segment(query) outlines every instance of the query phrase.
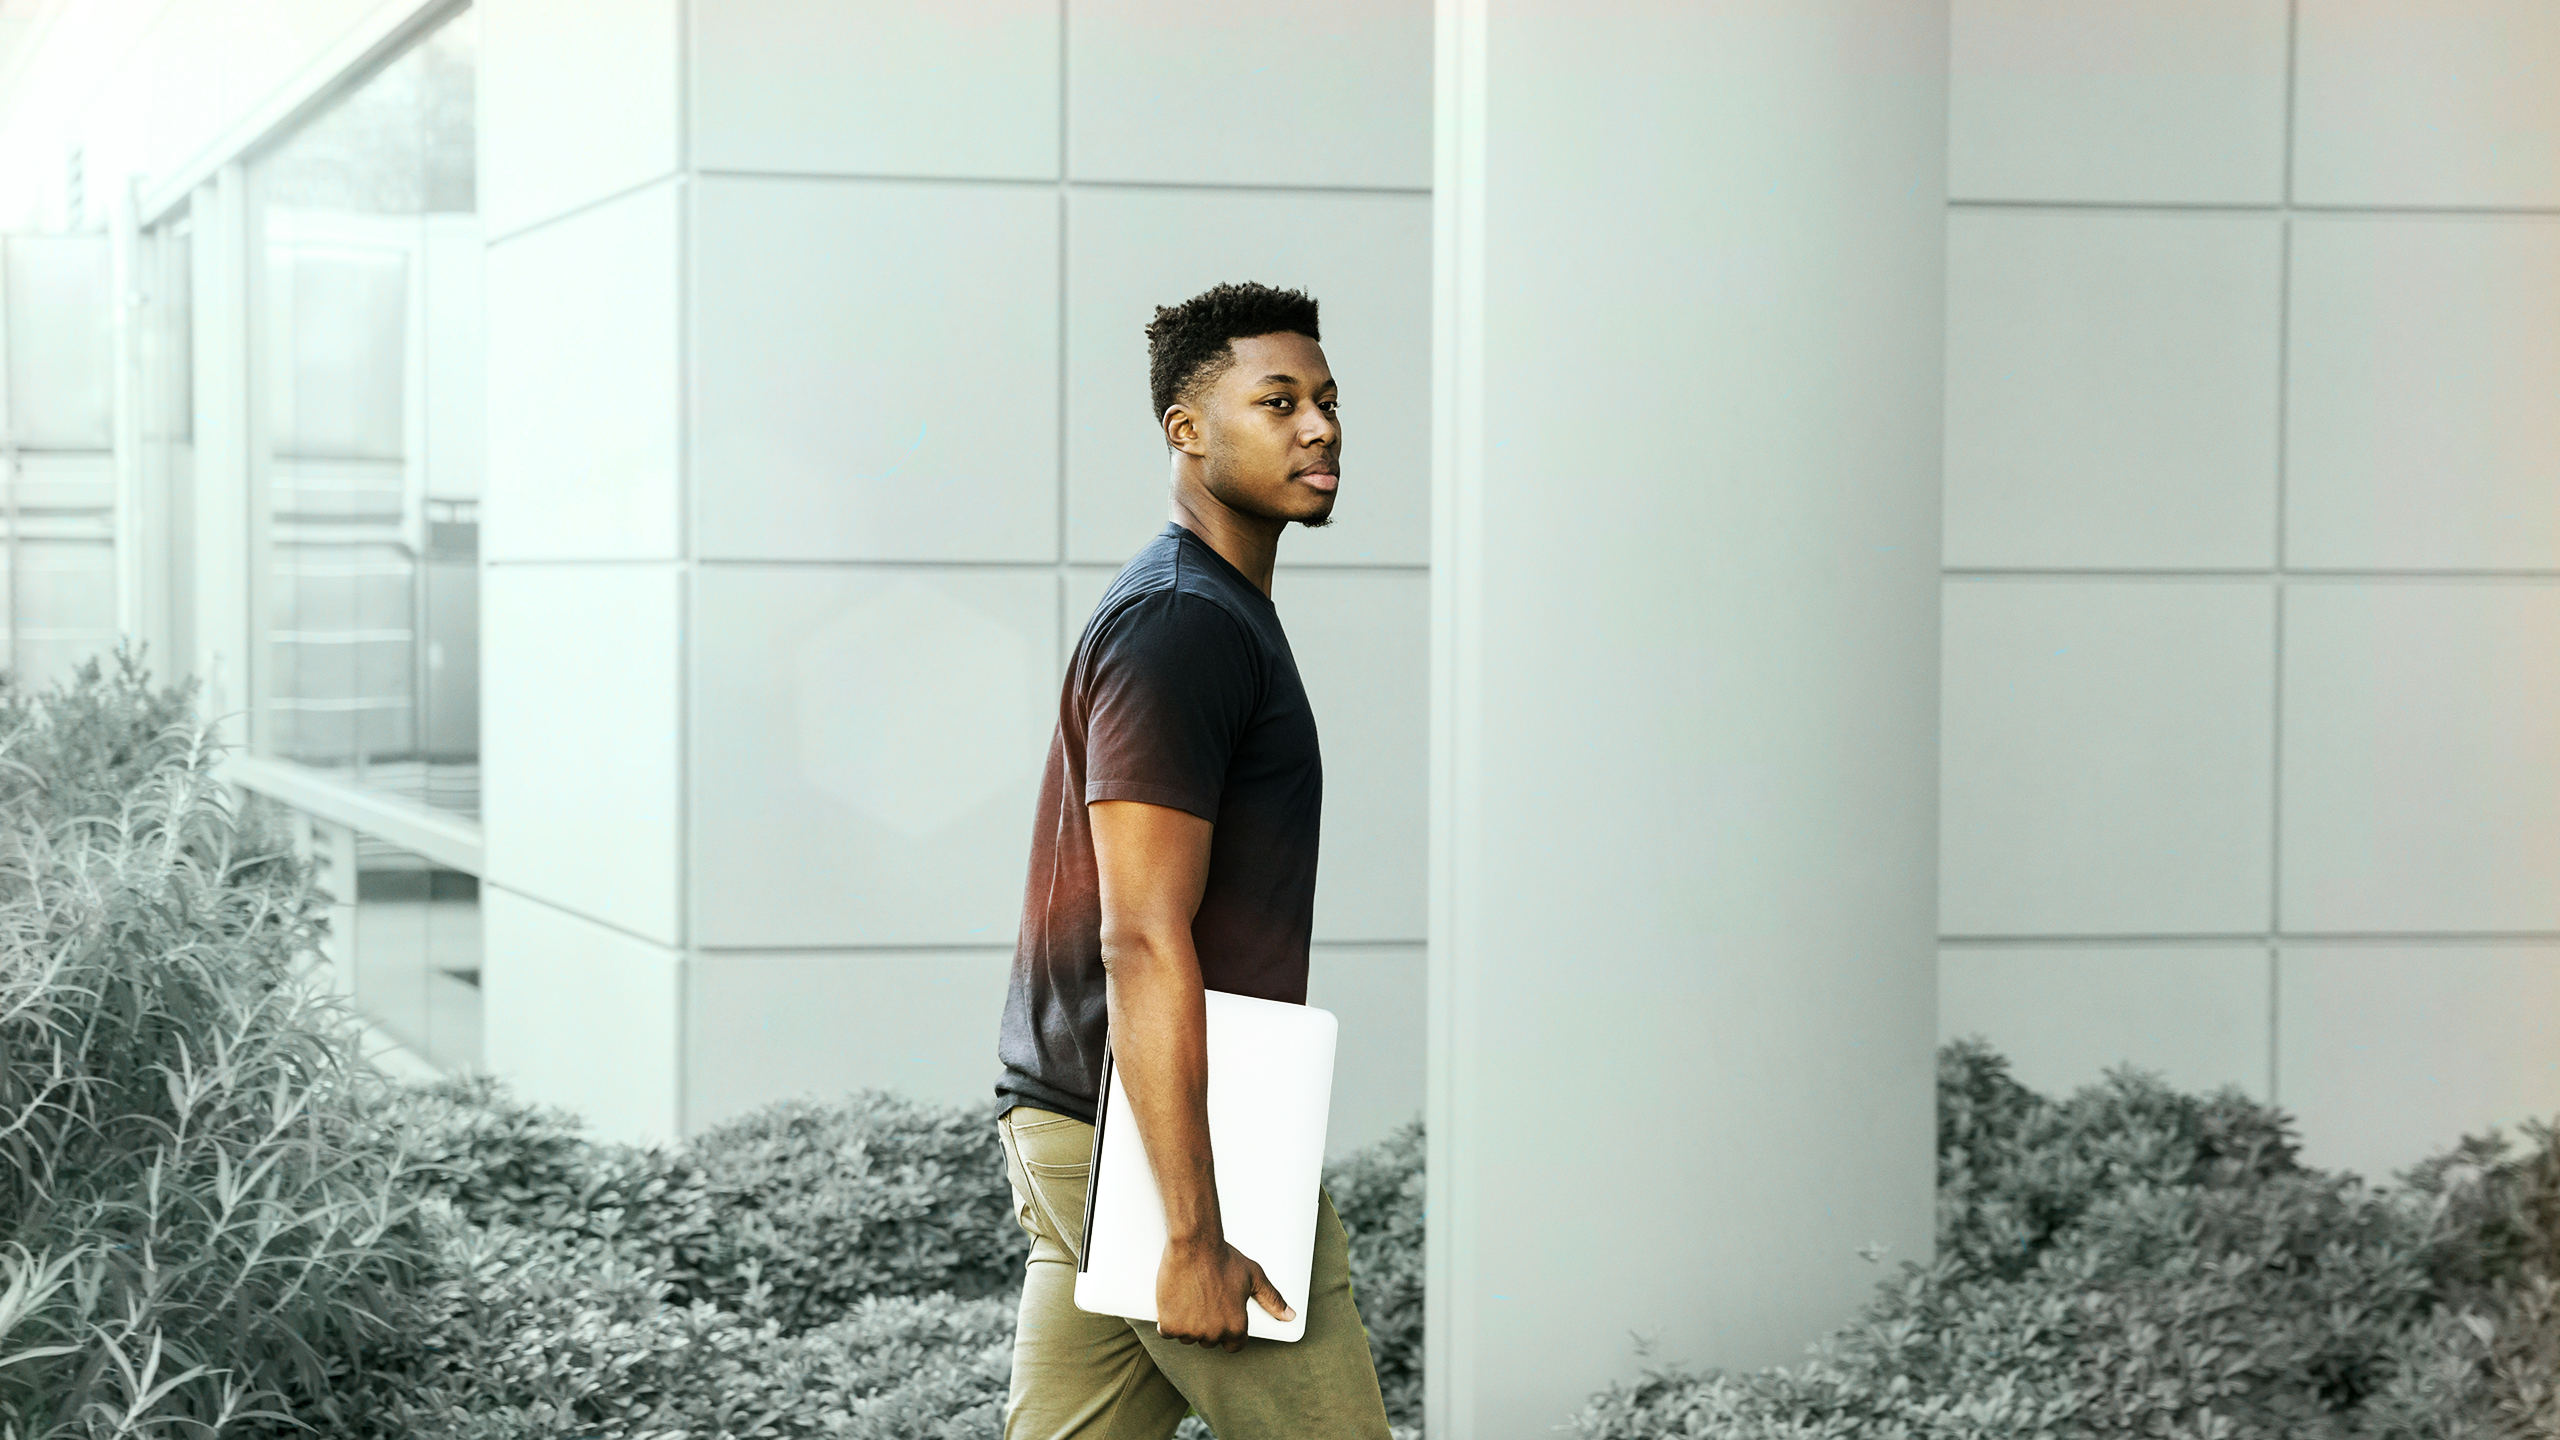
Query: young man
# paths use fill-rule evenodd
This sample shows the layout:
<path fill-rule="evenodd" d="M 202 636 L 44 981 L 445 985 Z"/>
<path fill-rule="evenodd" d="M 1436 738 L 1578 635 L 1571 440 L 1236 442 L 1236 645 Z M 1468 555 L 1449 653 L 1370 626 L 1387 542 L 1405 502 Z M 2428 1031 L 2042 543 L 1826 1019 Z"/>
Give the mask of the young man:
<path fill-rule="evenodd" d="M 1364 1332 L 1349 1292 L 1346 1238 L 1328 1197 L 1321 1197 L 1305 1338 L 1293 1343 L 1246 1337 L 1246 1303 L 1294 1318 L 1257 1263 L 1223 1238 L 1207 1124 L 1204 988 L 1304 1004 L 1321 793 L 1317 728 L 1270 594 L 1278 538 L 1288 524 L 1328 524 L 1340 477 L 1336 389 L 1319 342 L 1316 301 L 1292 290 L 1224 284 L 1158 313 L 1148 328 L 1154 411 L 1171 454 L 1171 523 L 1128 562 L 1088 620 L 1068 668 L 1039 802 L 1024 910 L 1000 1040 L 999 1125 L 1020 1223 L 1032 1235 L 1004 1431 L 1007 1440 L 1163 1440 L 1195 1406 L 1222 1440 L 1385 1440 L 1388 1428 Z M 1157 1323 L 1085 1313 L 1072 1303 L 1095 1114 L 1106 1038 L 1165 1202 L 1170 1237 L 1159 1269 Z"/>

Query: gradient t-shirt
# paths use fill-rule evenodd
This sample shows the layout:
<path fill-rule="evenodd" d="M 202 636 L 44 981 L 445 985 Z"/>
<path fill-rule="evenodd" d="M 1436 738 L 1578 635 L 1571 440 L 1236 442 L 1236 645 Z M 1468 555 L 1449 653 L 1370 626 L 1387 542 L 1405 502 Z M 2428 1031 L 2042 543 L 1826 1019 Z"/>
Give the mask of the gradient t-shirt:
<path fill-rule="evenodd" d="M 1323 773 L 1314 718 L 1273 602 L 1197 535 L 1170 523 L 1120 571 L 1083 630 L 1067 670 L 1037 808 L 1017 951 L 1000 1033 L 999 1106 L 1026 1104 L 1092 1121 L 1102 1070 L 1108 1016 L 1094 853 L 1085 805 L 1098 800 L 1135 800 L 1188 811 L 1214 824 L 1208 874 L 1192 931 L 1206 988 L 1291 1003 L 1305 1003 Z"/>

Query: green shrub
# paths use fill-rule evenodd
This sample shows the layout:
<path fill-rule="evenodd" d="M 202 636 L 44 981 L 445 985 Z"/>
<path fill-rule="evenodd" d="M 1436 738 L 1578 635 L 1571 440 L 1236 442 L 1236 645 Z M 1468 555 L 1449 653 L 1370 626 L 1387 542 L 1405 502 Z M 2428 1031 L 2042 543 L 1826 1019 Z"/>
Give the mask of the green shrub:
<path fill-rule="evenodd" d="M 370 1119 L 383 1144 L 404 1143 L 424 1194 L 450 1203 L 461 1218 L 485 1226 L 513 1226 L 645 1266 L 680 1304 L 699 1299 L 733 1303 L 754 1274 L 771 1292 L 768 1311 L 790 1334 L 847 1315 L 866 1296 L 950 1293 L 969 1299 L 1017 1287 L 1026 1242 L 1015 1225 L 991 1113 L 976 1107 L 936 1107 L 883 1091 L 858 1093 L 837 1104 L 779 1101 L 695 1137 L 680 1148 L 639 1147 L 595 1141 L 566 1111 L 520 1101 L 496 1078 L 454 1077 L 395 1091 Z"/>
<path fill-rule="evenodd" d="M 1349 1237 L 1351 1280 L 1391 1422 L 1398 1426 L 1419 1426 L 1422 1416 L 1422 1356 L 1424 1311 L 1423 1234 L 1425 1141 L 1422 1123 L 1416 1119 L 1383 1140 L 1328 1166 L 1325 1182 Z"/>
<path fill-rule="evenodd" d="M 1941 1047 L 1939 1059 L 1937 1249 L 1969 1275 L 2016 1278 L 2034 1269 L 2038 1259 L 2099 1198 L 2141 1189 L 2244 1186 L 2300 1172 L 2296 1147 L 2277 1113 L 2229 1087 L 2210 1097 L 2188 1096 L 2124 1072 L 2058 1106 L 2028 1091 L 2008 1075 L 2005 1061 L 1978 1041 L 1961 1038 Z"/>
<path fill-rule="evenodd" d="M 69 679 L 40 692 L 25 689 L 10 672 L 0 671 L 0 736 L 7 736 L 7 763 L 0 772 L 0 812 L 39 826 L 63 816 L 106 817 L 121 813 L 124 801 L 165 765 L 170 736 L 193 729 L 194 679 L 155 689 L 137 647 L 119 645 L 112 674 L 95 658 L 81 662 Z"/>
<path fill-rule="evenodd" d="M 736 1307 L 673 1298 L 668 1282 L 609 1249 L 506 1224 L 476 1225 L 440 1204 L 434 1218 L 444 1260 L 419 1297 L 417 1344 L 375 1356 L 344 1390 L 344 1440 L 520 1440 L 558 1436 L 886 1437 L 991 1434 L 1010 1374 L 1011 1298 L 870 1297 L 854 1303 L 844 1317 L 797 1335 L 784 1334 L 762 1285 L 752 1285 Z"/>
<path fill-rule="evenodd" d="M 523 1101 L 492 1076 L 464 1075 L 390 1089 L 365 1115 L 366 1130 L 378 1146 L 406 1150 L 417 1194 L 447 1204 L 463 1221 L 556 1238 L 570 1249 L 646 1267 L 680 1302 L 721 1297 L 736 1289 L 737 1250 L 729 1202 L 686 1151 L 597 1142 L 569 1112 Z"/>
<path fill-rule="evenodd" d="M 752 1262 L 774 1292 L 774 1315 L 789 1334 L 848 1315 L 863 1297 L 949 1293 L 966 1299 L 1018 1288 L 1028 1241 L 1016 1224 L 991 1105 L 937 1107 L 885 1092 L 865 1092 L 833 1106 L 797 1101 L 777 1102 L 703 1133 L 687 1149 L 722 1199 L 736 1263 Z"/>
<path fill-rule="evenodd" d="M 400 1088 L 366 1112 L 368 1134 L 409 1154 L 437 1257 L 410 1295 L 401 1331 L 335 1371 L 299 1412 L 347 1440 L 617 1434 L 888 1436 L 985 1433 L 1005 1395 L 1020 1251 L 990 1116 L 871 1093 L 834 1106 L 780 1103 L 670 1149 L 595 1142 L 568 1113 L 519 1101 L 498 1081 L 474 1076 Z"/>
<path fill-rule="evenodd" d="M 388 1333 L 405 1287 L 431 1257 L 396 1153 L 364 1143 L 353 1119 L 365 1085 L 346 1013 L 297 979 L 323 918 L 303 870 L 271 823 L 229 809 L 208 735 L 184 719 L 184 691 L 152 693 L 129 651 L 111 678 L 93 661 L 42 697 L 0 689 L 0 1212 L 9 1222 L 0 1257 L 0 1432 L 15 1437 L 136 1435 L 254 1415 L 310 1387 L 359 1345 Z"/>
<path fill-rule="evenodd" d="M 2129 1068 L 2058 1103 L 2023 1090 L 1988 1049 L 1961 1041 L 1941 1050 L 1939 1254 L 1928 1269 L 1907 1262 L 1850 1324 L 1822 1340 L 1804 1365 L 1741 1374 L 1663 1367 L 1593 1398 L 1573 1423 L 1590 1440 L 1680 1435 L 1769 1440 L 1862 1436 L 1968 1440 L 2016 1437 L 2196 1437 L 2200 1440 L 2560 1436 L 2560 1268 L 2560 1158 L 2548 1127 L 2527 1127 L 2533 1151 L 2511 1160 L 2500 1137 L 2472 1138 L 2388 1188 L 2300 1167 L 2288 1118 L 2233 1091 L 2191 1098 Z"/>

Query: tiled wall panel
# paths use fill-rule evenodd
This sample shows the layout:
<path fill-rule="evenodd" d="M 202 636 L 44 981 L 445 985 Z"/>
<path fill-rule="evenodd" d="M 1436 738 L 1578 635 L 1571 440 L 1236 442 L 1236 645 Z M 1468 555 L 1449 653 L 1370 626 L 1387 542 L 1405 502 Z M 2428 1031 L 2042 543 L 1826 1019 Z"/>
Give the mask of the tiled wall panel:
<path fill-rule="evenodd" d="M 2560 931 L 2560 725 L 2560 585 L 2456 582 L 2293 586 L 2286 600 L 2282 920 L 2288 933 Z"/>
<path fill-rule="evenodd" d="M 709 178 L 696 184 L 693 484 L 697 556 L 718 559 L 1055 560 L 1058 530 L 1058 195 L 1047 188 L 912 183 Z"/>
<path fill-rule="evenodd" d="M 486 232 L 496 238 L 677 171 L 682 162 L 680 0 L 479 0 L 474 104 L 479 135 L 478 206 Z"/>
<path fill-rule="evenodd" d="M 691 866 L 696 944 L 735 948 L 1010 944 L 1020 915 L 1037 784 L 1055 717 L 1057 582 L 1047 571 L 712 565 L 697 572 L 694 632 L 717 641 L 696 647 L 691 672 Z"/>
<path fill-rule="evenodd" d="M 2154 1072 L 2180 1091 L 2208 1092 L 2230 1084 L 2266 1100 L 2271 1064 L 2271 955 L 2263 944 L 2195 946 L 2043 946 L 1951 947 L 1940 957 L 1939 1032 L 1942 1040 L 1971 1035 L 1982 1037 L 2011 1062 L 2011 1074 L 2022 1083 L 2056 1099 L 2103 1080 L 2105 1071 L 2129 1063 Z"/>
<path fill-rule="evenodd" d="M 679 1133 L 680 1000 L 682 954 L 493 884 L 481 888 L 485 1063 L 529 1101 L 564 1108 L 579 1116 L 598 1139 L 645 1144 L 671 1142 Z"/>
<path fill-rule="evenodd" d="M 488 485 L 480 548 L 493 560 L 674 559 L 680 553 L 681 377 L 680 303 L 681 183 L 671 180 L 492 245 L 487 260 Z"/>
<path fill-rule="evenodd" d="M 1264 186 L 1353 186 L 1426 188 L 1431 184 L 1433 12 L 1426 0 L 1307 0 L 1288 7 L 1223 9 L 1210 24 L 1199 9 L 1170 0 L 1068 0 L 1069 171 L 1074 179 Z"/>
<path fill-rule="evenodd" d="M 2538 207 L 2560 206 L 2560 5 L 2550 0 L 2300 0 L 2296 52 L 2293 196 L 2301 204 L 2393 206 Z"/>
<path fill-rule="evenodd" d="M 2285 946 L 2279 958 L 2279 1094 L 2282 1105 L 2299 1118 L 2305 1164 L 2356 1171 L 2372 1181 L 2386 1181 L 2395 1170 L 2452 1147 L 2460 1137 L 2500 1127 L 2514 1142 L 2520 1120 L 2560 1117 L 2560 944 L 2533 945 Z"/>
<path fill-rule="evenodd" d="M 1941 929 L 1950 935 L 2188 934 L 2262 932 L 2267 925 L 2273 661 L 2272 596 L 2254 582 L 1951 582 L 1944 597 Z"/>
<path fill-rule="evenodd" d="M 1940 998 L 1951 1028 L 1980 1013 L 2012 1055 L 2061 1073 L 2096 1049 L 2192 1070 L 2197 1033 L 2126 1023 L 2184 996 L 2237 1038 L 2233 972 L 2179 974 L 2209 952 L 2070 943 L 2132 933 L 2222 934 L 2281 951 L 2279 1004 L 2264 1016 L 2280 1101 L 2303 1112 L 2312 1161 L 2381 1172 L 2452 1144 L 2462 1128 L 2554 1098 L 2514 1079 L 2552 1073 L 2551 1038 L 2516 1018 L 2551 1010 L 2548 955 L 2560 952 L 2560 745 L 2549 733 L 2560 678 L 2560 284 L 2560 5 L 2551 1 L 1955 0 L 1951 49 L 1942 924 L 1952 938 Z M 2071 681 L 2088 646 L 2068 637 L 2111 608 L 2146 617 L 2147 657 Z M 2181 571 L 2222 570 L 2233 614 L 2168 622 Z M 1973 933 L 2052 936 L 2086 981 L 2027 949 L 1961 942 Z M 2090 1003 L 2107 985 L 2161 988 Z M 1983 571 L 2036 572 L 2025 587 Z"/>
<path fill-rule="evenodd" d="M 1170 493 L 1167 453 L 1153 415 L 1144 329 L 1159 305 L 1171 305 L 1220 282 L 1253 280 L 1305 290 L 1319 300 L 1325 355 L 1342 392 L 1342 486 L 1332 525 L 1321 530 L 1291 529 L 1281 541 L 1287 563 L 1427 563 L 1428 555 L 1430 199 L 1422 195 L 1285 194 L 1143 189 L 1078 190 L 1069 197 L 1066 397 L 1068 554 L 1074 560 L 1118 564 L 1162 525 Z"/>
<path fill-rule="evenodd" d="M 2061 213 L 1979 210 L 1949 216 L 1944 560 L 1949 566 L 2263 567 L 2272 560 L 2276 502 L 2280 225 L 2272 215 Z"/>
<path fill-rule="evenodd" d="M 1327 1143 L 1328 1154 L 1339 1155 L 1374 1143 L 1421 1116 L 1425 1098 L 1425 1005 L 1427 982 L 1425 954 L 1422 946 L 1345 946 L 1318 943 L 1311 954 L 1308 1004 L 1335 1013 L 1339 1025 Z"/>
<path fill-rule="evenodd" d="M 809 3 L 805 0 L 726 0 L 690 6 L 692 164 L 700 169 L 777 173 L 1050 179 L 1058 174 L 1060 6 L 1053 0 L 937 0 L 933 3 Z"/>
<path fill-rule="evenodd" d="M 2277 200 L 2282 186 L 2287 9 L 2282 0 L 2181 0 L 2136 4 L 2106 0 L 1954 0 L 1950 16 L 1949 191 L 1954 199 L 2262 203 Z"/>
<path fill-rule="evenodd" d="M 1277 575 L 1273 595 L 1317 718 L 1324 758 L 1324 812 L 1314 934 L 1319 941 L 1421 940 L 1426 934 L 1429 588 L 1427 571 L 1368 572 L 1298 569 Z"/>
<path fill-rule="evenodd" d="M 772 1101 L 795 1098 L 834 1102 L 859 1089 L 889 1089 L 944 1105 L 986 1105 L 992 1100 L 998 1025 L 1012 965 L 1009 934 L 1005 950 L 718 952 L 694 956 L 686 977 L 685 1006 L 688 1047 L 685 1116 L 688 1131 L 696 1133 Z"/>
<path fill-rule="evenodd" d="M 2294 224 L 2289 350 L 2287 560 L 2303 568 L 2560 569 L 2560 217 L 2308 217 Z"/>
<path fill-rule="evenodd" d="M 512 565 L 482 566 L 482 768 L 487 877 L 493 883 L 667 946 L 679 945 L 680 603 L 683 576 L 671 565 Z"/>

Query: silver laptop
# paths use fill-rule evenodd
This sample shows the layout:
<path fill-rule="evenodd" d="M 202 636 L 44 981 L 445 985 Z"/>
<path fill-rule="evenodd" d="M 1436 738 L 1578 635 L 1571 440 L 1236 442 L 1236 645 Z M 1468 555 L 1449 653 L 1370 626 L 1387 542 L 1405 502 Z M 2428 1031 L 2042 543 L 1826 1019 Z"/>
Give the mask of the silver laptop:
<path fill-rule="evenodd" d="M 1207 1113 L 1222 1223 L 1227 1243 L 1258 1263 L 1297 1317 L 1285 1323 L 1273 1318 L 1256 1302 L 1247 1300 L 1248 1336 L 1296 1342 L 1304 1333 L 1338 1023 L 1327 1010 L 1206 991 Z M 1117 1070 L 1107 1053 L 1074 1303 L 1087 1312 L 1156 1320 L 1156 1278 L 1168 1235 L 1163 1204 Z"/>

